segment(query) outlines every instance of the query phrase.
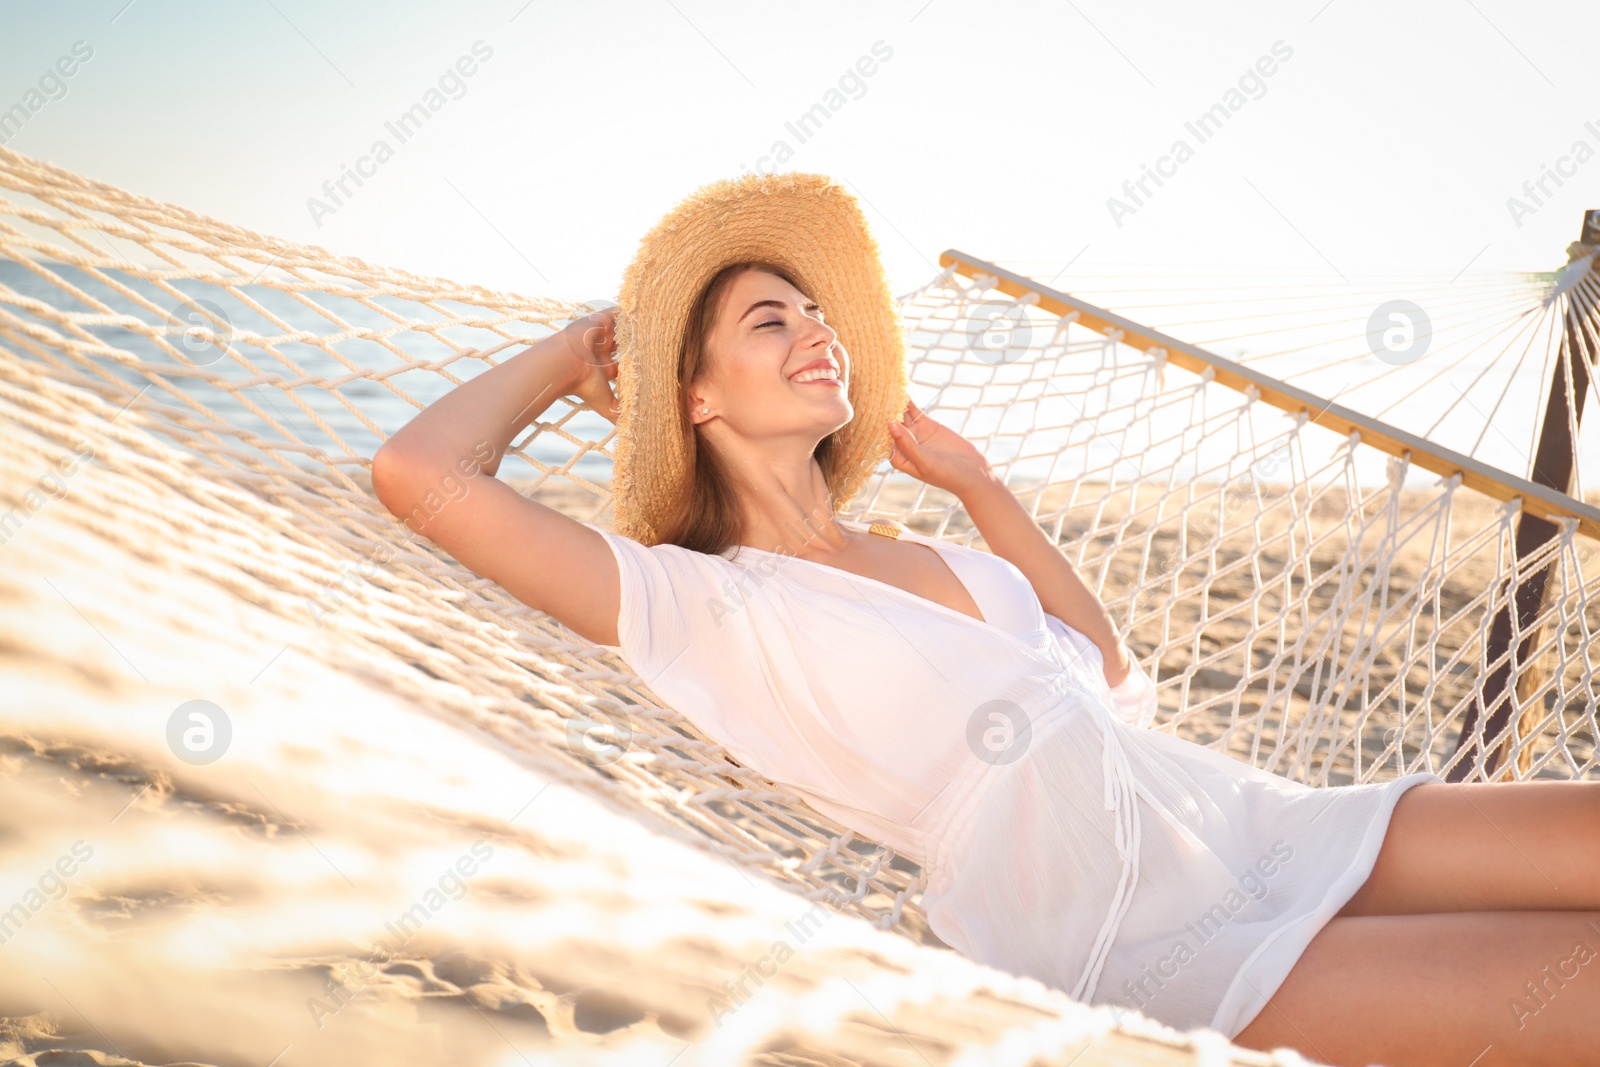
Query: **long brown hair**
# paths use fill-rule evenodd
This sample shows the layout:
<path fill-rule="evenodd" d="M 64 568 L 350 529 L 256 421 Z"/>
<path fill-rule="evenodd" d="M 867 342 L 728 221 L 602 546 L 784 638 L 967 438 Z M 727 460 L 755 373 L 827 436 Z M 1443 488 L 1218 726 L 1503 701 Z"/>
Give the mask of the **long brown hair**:
<path fill-rule="evenodd" d="M 729 264 L 713 276 L 690 307 L 678 360 L 679 391 L 676 414 L 690 447 L 690 479 L 688 489 L 661 526 L 662 541 L 709 554 L 719 554 L 738 544 L 741 531 L 733 471 L 689 417 L 691 389 L 709 370 L 707 343 L 722 296 L 737 276 L 748 269 L 759 269 L 782 279 L 802 292 L 806 292 L 783 266 L 767 262 L 752 260 Z M 813 453 L 821 468 L 831 505 L 834 494 L 830 458 L 836 446 L 836 432 L 821 439 Z"/>

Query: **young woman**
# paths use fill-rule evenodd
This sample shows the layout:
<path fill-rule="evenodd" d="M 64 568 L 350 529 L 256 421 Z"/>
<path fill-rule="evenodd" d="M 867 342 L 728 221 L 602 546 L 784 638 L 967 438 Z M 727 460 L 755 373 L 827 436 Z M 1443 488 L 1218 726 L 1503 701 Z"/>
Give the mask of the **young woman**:
<path fill-rule="evenodd" d="M 971 958 L 1049 983 L 1079 999 L 1138 1010 L 1178 1028 L 1210 1026 L 1249 1048 L 1291 1047 L 1329 1064 L 1496 1064 L 1597 1061 L 1600 1043 L 1600 783 L 1449 784 L 1427 771 L 1387 782 L 1313 789 L 1146 726 L 1155 712 L 1153 684 L 1124 647 L 1104 607 L 971 444 L 905 399 L 903 341 L 873 243 L 853 197 L 821 175 L 773 175 L 713 183 L 690 198 L 645 237 L 616 307 L 576 322 L 443 396 L 392 437 L 373 459 L 373 484 L 380 501 L 466 566 L 590 641 L 617 650 L 662 699 L 748 764 L 844 824 L 917 860 L 929 878 L 922 900 L 935 933 Z M 618 425 L 615 533 L 524 498 L 493 476 L 511 440 L 559 397 L 576 397 Z M 895 469 L 956 495 L 993 552 L 836 516 L 886 451 Z M 476 470 L 446 506 L 421 506 L 446 472 Z"/>

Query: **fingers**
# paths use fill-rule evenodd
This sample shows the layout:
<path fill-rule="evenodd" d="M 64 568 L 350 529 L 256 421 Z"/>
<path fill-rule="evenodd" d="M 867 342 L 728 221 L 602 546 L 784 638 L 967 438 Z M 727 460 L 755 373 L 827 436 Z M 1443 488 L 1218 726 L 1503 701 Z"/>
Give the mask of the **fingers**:
<path fill-rule="evenodd" d="M 613 307 L 591 312 L 571 322 L 565 329 L 569 336 L 569 344 L 580 359 L 592 365 L 604 366 L 615 361 L 617 348 L 615 330 L 615 316 Z"/>
<path fill-rule="evenodd" d="M 903 422 L 890 421 L 890 434 L 907 450 L 914 450 L 922 445 L 922 440 L 917 439 L 917 431 Z"/>
<path fill-rule="evenodd" d="M 890 458 L 891 464 L 897 469 L 910 472 L 910 465 L 908 460 L 904 453 L 897 447 L 892 447 Z"/>
<path fill-rule="evenodd" d="M 905 411 L 902 417 L 905 424 L 909 427 L 915 427 L 926 417 L 924 412 L 913 402 L 908 399 Z M 936 431 L 937 426 L 933 427 Z"/>
<path fill-rule="evenodd" d="M 588 402 L 584 406 L 616 425 L 620 416 L 620 406 L 612 401 L 603 406 Z"/>
<path fill-rule="evenodd" d="M 918 464 L 902 449 L 897 444 L 891 447 L 890 464 L 895 469 L 920 479 L 923 477 Z"/>
<path fill-rule="evenodd" d="M 609 361 L 608 350 L 612 343 L 609 327 L 605 325 L 594 325 L 586 328 L 583 332 L 583 343 L 589 350 L 604 361 Z"/>
<path fill-rule="evenodd" d="M 914 449 L 920 444 L 910 428 L 902 423 L 892 420 L 889 424 L 891 436 L 902 448 Z"/>

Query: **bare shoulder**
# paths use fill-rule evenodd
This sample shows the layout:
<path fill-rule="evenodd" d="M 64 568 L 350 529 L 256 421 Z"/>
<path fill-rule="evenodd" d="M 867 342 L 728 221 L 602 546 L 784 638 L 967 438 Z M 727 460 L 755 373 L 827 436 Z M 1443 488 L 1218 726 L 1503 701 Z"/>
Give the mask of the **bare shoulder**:
<path fill-rule="evenodd" d="M 496 582 L 522 603 L 546 613 L 582 637 L 599 644 L 616 645 L 621 582 L 613 552 L 599 531 L 525 496 L 497 478 L 481 471 L 463 478 L 451 470 L 415 463 L 380 450 L 373 463 L 373 489 L 385 507 L 474 573 Z"/>

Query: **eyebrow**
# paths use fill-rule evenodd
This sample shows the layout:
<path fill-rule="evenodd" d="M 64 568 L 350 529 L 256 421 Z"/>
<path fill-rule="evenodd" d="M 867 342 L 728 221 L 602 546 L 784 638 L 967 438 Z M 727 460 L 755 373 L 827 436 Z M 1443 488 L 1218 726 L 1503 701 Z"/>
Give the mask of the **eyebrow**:
<path fill-rule="evenodd" d="M 753 312 L 760 308 L 771 307 L 783 309 L 789 306 L 783 301 L 772 299 L 757 302 L 751 305 L 738 321 L 742 322 Z M 804 298 L 807 306 L 814 305 L 821 306 L 816 301 L 810 298 Z"/>

